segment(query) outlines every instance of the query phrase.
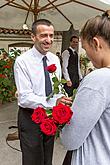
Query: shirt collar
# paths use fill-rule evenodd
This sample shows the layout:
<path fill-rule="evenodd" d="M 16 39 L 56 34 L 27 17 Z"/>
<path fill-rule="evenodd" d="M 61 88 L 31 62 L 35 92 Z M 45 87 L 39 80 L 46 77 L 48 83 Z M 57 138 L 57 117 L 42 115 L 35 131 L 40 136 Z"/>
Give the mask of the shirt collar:
<path fill-rule="evenodd" d="M 35 47 L 34 45 L 32 48 L 32 52 L 35 57 L 37 58 L 37 62 L 40 63 L 42 60 L 44 56 L 47 56 L 47 60 L 49 60 L 47 55 L 45 55 L 41 54 Z"/>
<path fill-rule="evenodd" d="M 77 51 L 71 47 L 71 46 L 69 47 L 73 52 Z"/>

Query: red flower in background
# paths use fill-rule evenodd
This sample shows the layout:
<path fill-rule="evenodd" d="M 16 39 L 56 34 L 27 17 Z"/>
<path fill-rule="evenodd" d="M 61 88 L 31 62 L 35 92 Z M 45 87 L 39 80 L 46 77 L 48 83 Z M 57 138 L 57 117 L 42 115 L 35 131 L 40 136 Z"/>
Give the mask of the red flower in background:
<path fill-rule="evenodd" d="M 32 117 L 32 121 L 33 121 L 38 124 L 42 122 L 47 116 L 45 109 L 41 107 L 37 107 L 39 108 L 34 109 L 34 111 L 31 117 Z"/>
<path fill-rule="evenodd" d="M 0 78 L 6 78 L 6 76 L 2 74 L 0 74 Z"/>
<path fill-rule="evenodd" d="M 54 64 L 47 66 L 46 69 L 49 73 L 51 73 L 55 72 L 57 68 L 55 64 Z"/>
<path fill-rule="evenodd" d="M 4 65 L 3 68 L 7 68 L 8 69 L 12 67 L 9 65 Z"/>
<path fill-rule="evenodd" d="M 60 103 L 60 104 L 57 105 L 59 106 L 54 106 L 52 112 L 53 119 L 54 119 L 57 124 L 64 124 L 69 123 L 70 120 L 73 114 L 73 113 L 70 108 L 69 106 L 64 105 Z"/>

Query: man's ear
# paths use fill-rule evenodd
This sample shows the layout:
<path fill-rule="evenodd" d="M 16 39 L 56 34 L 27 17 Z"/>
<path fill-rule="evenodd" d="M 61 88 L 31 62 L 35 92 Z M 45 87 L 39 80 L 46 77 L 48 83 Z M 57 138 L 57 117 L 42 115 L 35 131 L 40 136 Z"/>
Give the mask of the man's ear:
<path fill-rule="evenodd" d="M 95 49 L 98 50 L 100 47 L 101 49 L 100 41 L 97 37 L 93 37 L 93 44 Z"/>
<path fill-rule="evenodd" d="M 32 32 L 31 34 L 31 38 L 34 43 L 35 41 L 35 36 Z"/>

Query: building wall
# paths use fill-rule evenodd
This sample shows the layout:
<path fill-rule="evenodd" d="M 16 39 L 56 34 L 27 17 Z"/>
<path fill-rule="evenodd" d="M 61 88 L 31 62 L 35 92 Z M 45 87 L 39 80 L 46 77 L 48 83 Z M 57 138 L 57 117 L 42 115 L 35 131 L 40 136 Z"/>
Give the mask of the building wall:
<path fill-rule="evenodd" d="M 9 47 L 9 45 L 17 43 L 19 44 L 22 43 L 29 43 L 33 44 L 32 40 L 30 39 L 32 38 L 19 38 L 15 37 L 17 38 L 12 37 L 14 38 L 10 37 L 12 38 L 7 37 L 9 38 L 3 37 L 4 38 L 0 37 L 0 48 L 4 48 L 8 53 Z M 61 52 L 62 40 L 61 36 L 59 37 L 54 39 L 54 41 L 53 45 L 51 49 L 52 52 L 56 54 L 56 52 Z"/>

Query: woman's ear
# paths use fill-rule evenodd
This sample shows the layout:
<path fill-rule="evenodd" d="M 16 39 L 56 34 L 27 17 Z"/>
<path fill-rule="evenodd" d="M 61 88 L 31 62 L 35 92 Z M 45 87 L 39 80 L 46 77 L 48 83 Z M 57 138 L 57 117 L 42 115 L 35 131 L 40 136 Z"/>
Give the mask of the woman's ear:
<path fill-rule="evenodd" d="M 96 37 L 93 37 L 93 43 L 94 47 L 96 50 L 96 51 L 100 48 L 101 48 L 100 40 Z"/>

